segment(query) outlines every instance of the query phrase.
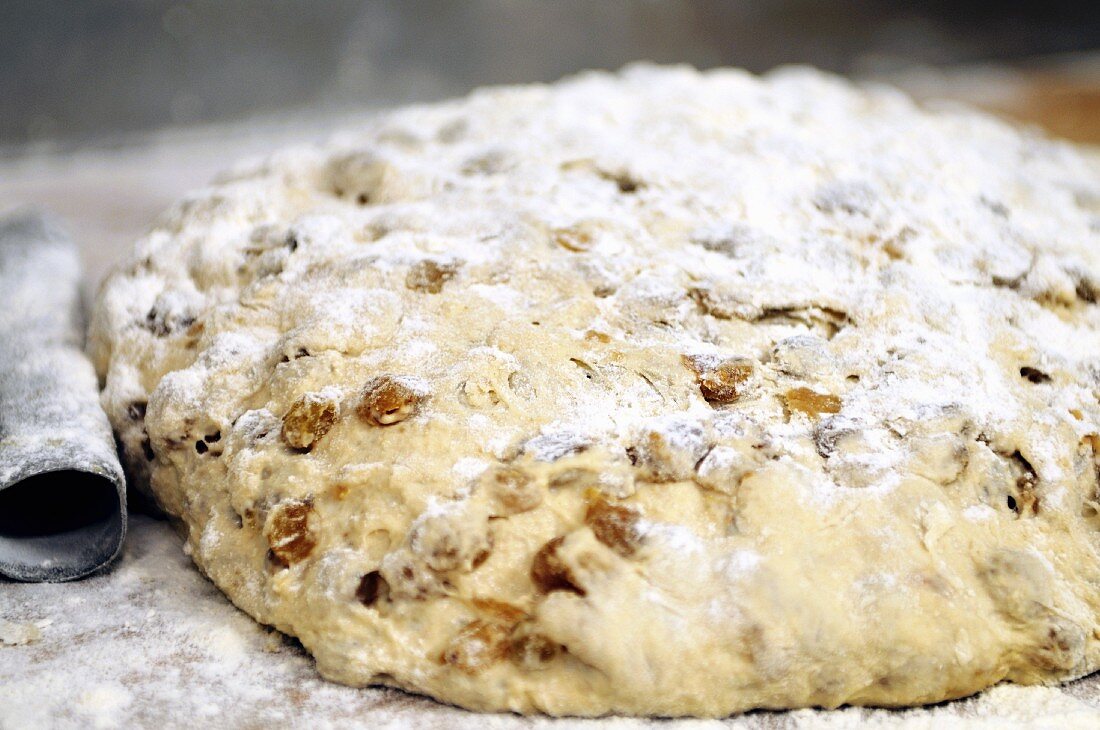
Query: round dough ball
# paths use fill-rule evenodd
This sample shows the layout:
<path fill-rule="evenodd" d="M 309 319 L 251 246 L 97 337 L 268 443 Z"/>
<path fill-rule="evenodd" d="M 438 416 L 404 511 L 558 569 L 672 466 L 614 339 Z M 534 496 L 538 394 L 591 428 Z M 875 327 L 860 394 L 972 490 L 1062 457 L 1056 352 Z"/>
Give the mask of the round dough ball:
<path fill-rule="evenodd" d="M 619 74 L 588 73 L 555 85 L 482 90 L 461 101 L 396 110 L 325 146 L 290 150 L 235 171 L 176 205 L 101 289 L 90 344 L 105 386 L 102 394 L 132 473 L 185 528 L 194 562 L 246 613 L 300 639 L 324 676 L 350 685 L 391 684 L 474 709 L 562 714 L 723 715 L 752 708 L 929 703 L 972 693 L 1004 679 L 1036 684 L 1074 678 L 1100 667 L 1100 172 L 1077 149 L 974 113 L 924 111 L 888 88 L 862 89 L 806 69 L 755 77 L 739 71 L 633 67 Z"/>

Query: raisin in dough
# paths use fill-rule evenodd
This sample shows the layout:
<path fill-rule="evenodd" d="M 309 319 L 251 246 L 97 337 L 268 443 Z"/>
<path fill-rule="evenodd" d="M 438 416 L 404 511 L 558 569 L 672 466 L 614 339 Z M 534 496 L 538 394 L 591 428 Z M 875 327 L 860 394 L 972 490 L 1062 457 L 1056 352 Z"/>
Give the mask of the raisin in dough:
<path fill-rule="evenodd" d="M 739 71 L 636 67 L 619 74 L 586 74 L 556 85 L 481 90 L 464 100 L 395 111 L 326 146 L 291 150 L 234 171 L 175 206 L 100 291 L 91 347 L 105 383 L 103 398 L 133 471 L 184 529 L 194 562 L 245 612 L 300 639 L 325 677 L 352 685 L 391 684 L 474 709 L 562 714 L 721 715 L 757 707 L 923 704 L 972 693 L 1001 680 L 1052 684 L 1100 667 L 1100 305 L 1100 173 L 1077 149 L 974 113 L 928 113 L 891 89 L 861 89 L 805 69 L 754 77 Z"/>

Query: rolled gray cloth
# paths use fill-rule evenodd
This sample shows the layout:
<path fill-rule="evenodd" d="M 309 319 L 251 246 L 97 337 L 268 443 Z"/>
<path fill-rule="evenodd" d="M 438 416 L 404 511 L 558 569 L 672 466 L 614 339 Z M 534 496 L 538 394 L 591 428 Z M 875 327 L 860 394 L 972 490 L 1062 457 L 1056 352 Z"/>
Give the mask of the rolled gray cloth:
<path fill-rule="evenodd" d="M 125 483 L 110 425 L 98 402 L 98 383 L 92 366 L 83 352 L 84 330 L 80 291 L 81 271 L 77 250 L 55 221 L 33 211 L 0 218 L 0 575 L 23 581 L 64 581 L 83 577 L 109 563 L 121 551 L 126 525 Z"/>

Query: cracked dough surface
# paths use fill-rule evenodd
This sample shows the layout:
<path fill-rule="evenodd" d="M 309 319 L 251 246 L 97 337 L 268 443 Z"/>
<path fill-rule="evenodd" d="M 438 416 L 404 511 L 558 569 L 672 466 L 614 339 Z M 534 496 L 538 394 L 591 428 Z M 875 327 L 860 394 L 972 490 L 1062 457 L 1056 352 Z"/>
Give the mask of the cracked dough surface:
<path fill-rule="evenodd" d="M 861 90 L 807 69 L 754 77 L 741 72 L 635 67 L 618 74 L 588 74 L 553 85 L 483 90 L 462 101 L 397 110 L 322 147 L 292 149 L 237 169 L 173 207 L 99 292 L 90 345 L 130 470 L 186 532 L 193 560 L 243 611 L 300 639 L 325 677 L 349 684 L 389 683 L 471 708 L 573 714 L 723 715 L 756 707 L 918 704 L 969 694 L 1001 680 L 1051 684 L 1100 667 L 1100 172 L 1073 148 L 971 113 L 926 113 L 890 89 Z"/>

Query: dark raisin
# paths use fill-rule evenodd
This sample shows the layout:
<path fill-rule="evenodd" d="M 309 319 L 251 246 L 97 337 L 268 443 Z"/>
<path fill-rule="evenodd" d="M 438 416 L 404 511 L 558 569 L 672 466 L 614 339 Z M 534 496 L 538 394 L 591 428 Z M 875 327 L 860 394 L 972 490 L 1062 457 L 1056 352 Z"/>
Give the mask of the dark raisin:
<path fill-rule="evenodd" d="M 638 448 L 635 446 L 627 446 L 624 450 L 631 466 L 637 466 L 641 460 Z"/>
<path fill-rule="evenodd" d="M 373 571 L 362 576 L 356 591 L 356 597 L 364 606 L 372 606 L 380 599 L 385 599 L 389 593 L 389 588 L 388 584 L 378 571 Z"/>
<path fill-rule="evenodd" d="M 621 193 L 628 194 L 636 192 L 640 188 L 640 183 L 626 176 L 619 176 L 615 181 Z"/>
<path fill-rule="evenodd" d="M 1088 278 L 1083 274 L 1078 276 L 1075 285 L 1075 293 L 1079 299 L 1088 304 L 1097 304 L 1100 299 L 1100 283 L 1096 280 Z"/>
<path fill-rule="evenodd" d="M 1043 384 L 1051 382 L 1051 377 L 1044 372 L 1030 366 L 1020 367 L 1020 375 L 1033 384 Z"/>
<path fill-rule="evenodd" d="M 598 172 L 600 177 L 614 183 L 621 194 L 632 194 L 636 192 L 643 186 L 641 182 L 624 172 L 611 172 L 602 170 Z"/>

